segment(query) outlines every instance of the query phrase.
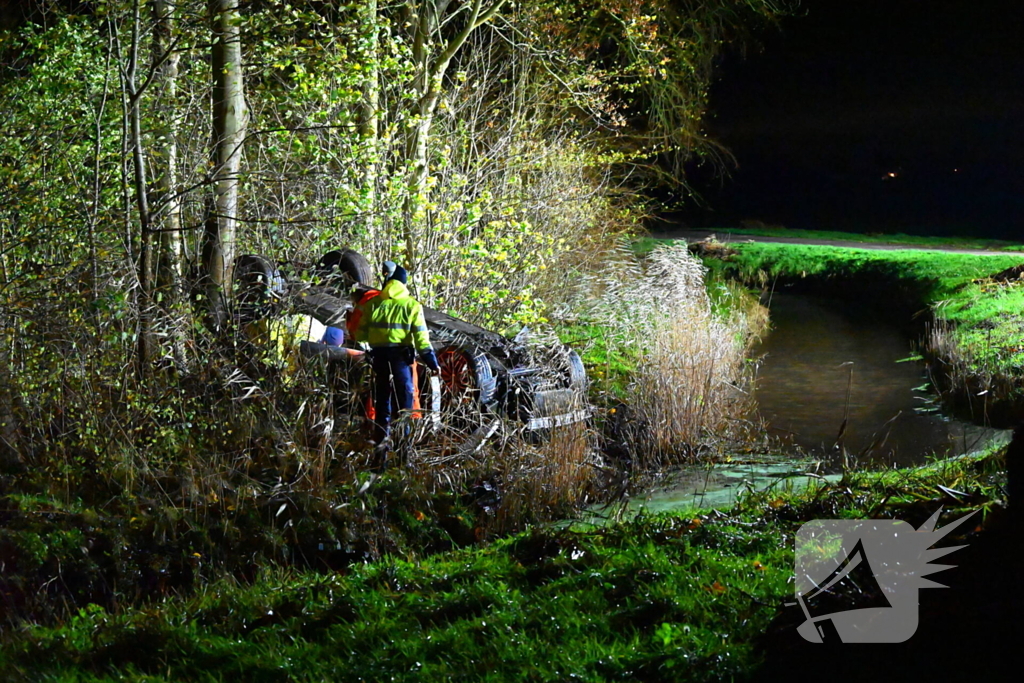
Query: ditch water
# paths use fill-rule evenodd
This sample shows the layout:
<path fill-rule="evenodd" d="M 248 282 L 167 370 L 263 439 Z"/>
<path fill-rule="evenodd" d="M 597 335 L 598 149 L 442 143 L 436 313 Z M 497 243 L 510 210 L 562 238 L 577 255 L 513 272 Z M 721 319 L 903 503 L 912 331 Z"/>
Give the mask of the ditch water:
<path fill-rule="evenodd" d="M 772 328 L 753 353 L 760 361 L 754 393 L 760 418 L 766 423 L 769 435 L 779 442 L 788 457 L 702 468 L 685 468 L 673 474 L 643 501 L 636 501 L 651 511 L 696 506 L 729 506 L 746 484 L 761 488 L 784 481 L 799 485 L 808 480 L 805 473 L 812 469 L 821 475 L 837 476 L 843 467 L 844 448 L 848 464 L 864 467 L 908 466 L 922 463 L 934 455 L 948 456 L 975 451 L 994 441 L 1008 441 L 1010 432 L 981 427 L 939 414 L 927 389 L 924 363 L 912 360 L 912 344 L 903 331 L 868 311 L 857 311 L 835 300 L 777 292 L 770 303 Z"/>

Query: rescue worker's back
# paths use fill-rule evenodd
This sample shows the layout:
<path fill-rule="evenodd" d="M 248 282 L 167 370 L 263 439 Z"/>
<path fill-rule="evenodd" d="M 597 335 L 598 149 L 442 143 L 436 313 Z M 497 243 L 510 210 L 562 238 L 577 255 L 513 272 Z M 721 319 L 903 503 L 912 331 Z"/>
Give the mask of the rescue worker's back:
<path fill-rule="evenodd" d="M 422 362 L 433 371 L 439 371 L 437 359 L 431 347 L 422 307 L 410 294 L 406 285 L 407 273 L 402 267 L 388 268 L 386 263 L 384 272 L 387 279 L 379 295 L 366 302 L 355 336 L 357 341 L 368 343 L 375 380 L 374 396 L 375 410 L 375 440 L 380 444 L 388 438 L 390 424 L 400 411 L 411 411 L 414 405 L 415 385 L 413 366 L 418 352 Z"/>
<path fill-rule="evenodd" d="M 373 348 L 406 346 L 422 352 L 430 349 L 430 342 L 421 304 L 410 295 L 405 284 L 396 279 L 390 279 L 383 288 L 380 295 L 370 300 L 368 308 L 361 317 L 356 335 L 357 341 L 365 341 Z"/>

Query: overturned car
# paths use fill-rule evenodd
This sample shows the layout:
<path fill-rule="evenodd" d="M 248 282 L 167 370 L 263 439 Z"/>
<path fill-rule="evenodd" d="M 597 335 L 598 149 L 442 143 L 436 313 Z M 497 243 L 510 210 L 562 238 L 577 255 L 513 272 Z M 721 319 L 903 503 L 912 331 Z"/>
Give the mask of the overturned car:
<path fill-rule="evenodd" d="M 420 411 L 435 430 L 446 420 L 485 437 L 496 428 L 498 416 L 520 422 L 526 430 L 539 433 L 587 419 L 590 411 L 586 401 L 587 374 L 578 353 L 563 345 L 531 345 L 526 328 L 512 339 L 424 306 L 424 315 L 440 368 L 439 376 L 419 375 Z M 291 311 L 310 316 L 326 326 L 343 327 L 355 297 L 371 289 L 372 271 L 367 261 L 360 253 L 347 249 L 328 252 L 308 272 L 308 280 L 288 276 L 268 258 L 256 255 L 241 255 L 235 262 L 236 303 L 240 318 L 251 321 L 268 312 L 267 301 L 273 296 Z M 353 350 L 310 341 L 301 341 L 301 355 L 308 359 L 320 359 L 337 370 L 353 375 L 350 384 L 369 392 L 364 364 L 353 361 Z"/>

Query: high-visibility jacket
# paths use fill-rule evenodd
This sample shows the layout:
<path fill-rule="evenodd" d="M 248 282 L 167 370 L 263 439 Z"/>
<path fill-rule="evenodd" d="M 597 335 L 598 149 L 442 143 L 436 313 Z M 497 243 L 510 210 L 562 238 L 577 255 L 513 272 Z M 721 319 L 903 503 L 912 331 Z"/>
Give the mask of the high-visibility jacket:
<path fill-rule="evenodd" d="M 368 340 L 359 338 L 359 329 L 360 323 L 370 301 L 380 295 L 381 291 L 374 289 L 368 289 L 361 297 L 350 312 L 346 321 L 346 328 L 349 334 L 350 338 L 358 342 L 363 342 Z"/>
<path fill-rule="evenodd" d="M 418 351 L 430 349 L 429 333 L 425 321 L 422 306 L 409 293 L 406 285 L 397 280 L 389 280 L 382 290 L 380 295 L 370 300 L 359 322 L 356 339 L 367 342 L 371 348 L 380 348 L 408 346 Z"/>
<path fill-rule="evenodd" d="M 298 364 L 298 348 L 301 341 L 319 341 L 327 327 L 310 316 L 302 314 L 294 314 L 264 318 L 250 323 L 245 330 L 250 340 L 258 350 L 256 359 L 272 366 L 294 372 Z"/>

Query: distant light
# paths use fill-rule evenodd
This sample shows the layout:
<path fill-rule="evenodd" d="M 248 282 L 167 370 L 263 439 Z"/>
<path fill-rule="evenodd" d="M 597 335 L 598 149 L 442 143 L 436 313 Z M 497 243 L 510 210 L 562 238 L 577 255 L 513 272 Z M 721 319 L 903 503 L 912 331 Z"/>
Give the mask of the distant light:
<path fill-rule="evenodd" d="M 895 172 L 891 172 L 887 173 L 887 175 L 888 178 L 894 178 L 898 177 L 898 174 Z"/>
<path fill-rule="evenodd" d="M 953 171 L 954 173 L 958 173 L 959 172 L 959 168 L 954 168 Z"/>

